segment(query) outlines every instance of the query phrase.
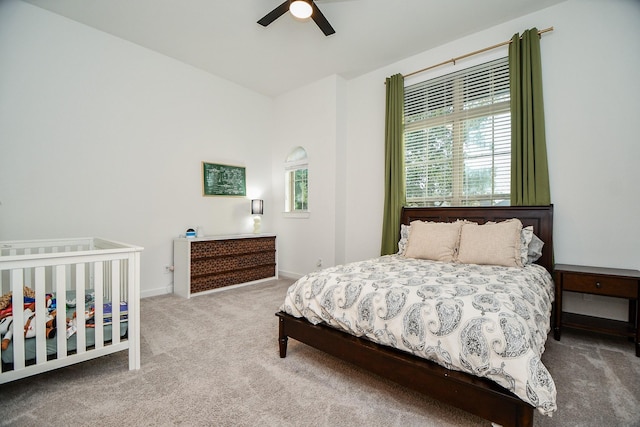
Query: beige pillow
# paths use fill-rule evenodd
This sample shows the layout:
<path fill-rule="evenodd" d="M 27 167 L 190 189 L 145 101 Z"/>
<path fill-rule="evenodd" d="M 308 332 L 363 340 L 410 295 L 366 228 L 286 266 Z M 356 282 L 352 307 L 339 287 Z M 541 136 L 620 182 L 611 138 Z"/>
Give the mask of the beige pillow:
<path fill-rule="evenodd" d="M 483 264 L 513 267 L 523 267 L 520 253 L 522 224 L 517 218 L 497 223 L 489 223 L 481 225 L 465 223 L 461 230 L 459 247 L 457 257 L 457 262 L 468 264 Z"/>
<path fill-rule="evenodd" d="M 453 262 L 455 258 L 462 222 L 449 223 L 441 222 L 433 222 L 413 221 L 410 225 L 410 229 L 405 254 L 406 257 L 432 260 L 446 262 Z"/>

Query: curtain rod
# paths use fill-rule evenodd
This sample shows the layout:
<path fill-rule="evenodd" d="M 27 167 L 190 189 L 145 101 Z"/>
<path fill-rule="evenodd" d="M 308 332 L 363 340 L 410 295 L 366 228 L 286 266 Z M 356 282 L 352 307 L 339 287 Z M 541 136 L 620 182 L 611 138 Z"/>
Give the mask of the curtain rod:
<path fill-rule="evenodd" d="M 512 40 L 509 40 L 504 42 L 472 52 L 464 55 L 459 56 L 443 62 L 412 72 L 403 76 L 404 78 L 412 76 L 432 69 L 452 62 L 455 66 L 456 61 L 481 53 L 503 46 L 510 44 Z M 553 26 L 545 29 L 537 31 L 539 36 L 547 32 L 553 31 L 554 30 Z"/>

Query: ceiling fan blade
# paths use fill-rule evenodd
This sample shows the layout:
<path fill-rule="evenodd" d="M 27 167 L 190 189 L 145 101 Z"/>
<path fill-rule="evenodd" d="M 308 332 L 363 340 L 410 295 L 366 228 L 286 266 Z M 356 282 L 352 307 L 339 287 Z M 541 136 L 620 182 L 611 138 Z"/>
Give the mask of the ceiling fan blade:
<path fill-rule="evenodd" d="M 335 31 L 324 15 L 322 13 L 318 7 L 316 6 L 315 2 L 311 2 L 313 12 L 312 13 L 312 18 L 325 35 L 328 36 L 335 33 Z"/>
<path fill-rule="evenodd" d="M 261 25 L 266 27 L 289 10 L 289 0 L 285 0 L 285 1 L 263 17 L 257 23 Z"/>

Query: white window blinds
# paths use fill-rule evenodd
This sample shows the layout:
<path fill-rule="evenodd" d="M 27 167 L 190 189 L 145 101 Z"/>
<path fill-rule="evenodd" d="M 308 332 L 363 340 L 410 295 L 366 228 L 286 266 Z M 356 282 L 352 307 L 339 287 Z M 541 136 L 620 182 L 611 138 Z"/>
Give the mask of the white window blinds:
<path fill-rule="evenodd" d="M 406 87 L 405 92 L 404 134 L 406 178 L 406 197 L 408 205 L 429 206 L 453 206 L 509 204 L 510 183 L 511 141 L 509 77 L 508 58 L 500 59 Z"/>

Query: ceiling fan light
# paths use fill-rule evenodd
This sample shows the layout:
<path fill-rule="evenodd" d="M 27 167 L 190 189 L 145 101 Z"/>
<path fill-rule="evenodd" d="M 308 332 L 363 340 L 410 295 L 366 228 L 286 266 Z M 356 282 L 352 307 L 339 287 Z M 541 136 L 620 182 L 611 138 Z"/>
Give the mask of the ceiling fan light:
<path fill-rule="evenodd" d="M 312 8 L 310 2 L 305 0 L 295 0 L 290 3 L 290 11 L 293 16 L 299 19 L 305 19 L 309 18 L 312 14 Z"/>

